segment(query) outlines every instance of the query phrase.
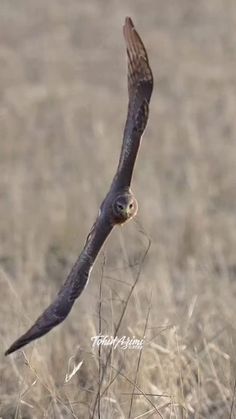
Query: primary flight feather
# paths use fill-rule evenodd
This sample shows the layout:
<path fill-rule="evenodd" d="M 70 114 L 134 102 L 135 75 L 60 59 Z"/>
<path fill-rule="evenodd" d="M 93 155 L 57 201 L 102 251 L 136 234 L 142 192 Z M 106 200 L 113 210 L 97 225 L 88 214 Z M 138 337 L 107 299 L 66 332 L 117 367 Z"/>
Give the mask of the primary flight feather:
<path fill-rule="evenodd" d="M 57 325 L 61 323 L 68 315 L 75 301 L 80 295 L 88 281 L 90 273 L 96 258 L 106 239 L 115 225 L 124 223 L 136 215 L 137 211 L 137 202 L 130 188 L 133 170 L 142 135 L 146 126 L 148 118 L 149 104 L 153 88 L 153 78 L 146 51 L 142 41 L 135 28 L 131 19 L 127 17 L 123 29 L 126 44 L 128 61 L 128 90 L 129 98 L 127 118 L 124 131 L 123 142 L 117 171 L 112 182 L 110 189 L 100 207 L 99 213 L 95 222 L 88 236 L 84 247 L 67 278 L 65 282 L 59 291 L 55 299 L 38 318 L 30 329 L 13 343 L 5 353 L 7 355 L 17 350 L 32 341 L 44 335 Z"/>

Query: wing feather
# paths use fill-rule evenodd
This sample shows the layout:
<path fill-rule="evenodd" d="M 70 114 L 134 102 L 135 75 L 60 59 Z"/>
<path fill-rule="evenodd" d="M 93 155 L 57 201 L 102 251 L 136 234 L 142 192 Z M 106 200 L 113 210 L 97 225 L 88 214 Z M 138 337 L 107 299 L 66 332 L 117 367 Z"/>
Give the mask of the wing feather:
<path fill-rule="evenodd" d="M 134 166 L 142 135 L 145 129 L 147 123 L 149 111 L 149 104 L 153 88 L 153 79 L 152 72 L 150 67 L 147 53 L 143 43 L 139 35 L 135 29 L 133 22 L 130 18 L 126 18 L 123 30 L 127 48 L 128 68 L 128 92 L 129 96 L 128 113 L 124 132 L 122 148 L 117 171 L 112 184 L 112 189 L 117 189 L 130 186 Z"/>
<path fill-rule="evenodd" d="M 107 216 L 100 214 L 97 219 L 89 234 L 84 248 L 69 274 L 65 282 L 59 291 L 55 299 L 38 318 L 30 329 L 12 344 L 5 353 L 5 356 L 19 349 L 25 345 L 49 332 L 53 328 L 62 322 L 63 322 L 69 313 L 75 301 L 81 294 L 88 282 L 90 273 L 97 255 L 107 237 L 113 228 L 113 224 L 109 220 Z"/>

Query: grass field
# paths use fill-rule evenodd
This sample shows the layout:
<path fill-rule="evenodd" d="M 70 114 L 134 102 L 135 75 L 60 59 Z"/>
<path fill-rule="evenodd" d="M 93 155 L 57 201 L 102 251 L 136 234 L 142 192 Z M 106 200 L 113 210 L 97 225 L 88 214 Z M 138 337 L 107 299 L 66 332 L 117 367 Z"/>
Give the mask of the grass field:
<path fill-rule="evenodd" d="M 89 2 L 54 0 L 0 0 L 0 323 L 1 341 L 0 386 L 0 415 L 1 419 L 62 418 L 166 418 L 235 418 L 236 356 L 236 49 L 236 2 L 229 0 L 168 1 L 154 0 L 93 0 Z M 127 106 L 126 59 L 122 27 L 126 15 L 132 17 L 147 47 L 155 80 L 149 121 L 135 168 L 133 189 L 139 202 L 139 213 L 135 221 L 113 231 L 97 261 L 88 286 L 64 323 L 49 334 L 18 353 L 5 358 L 3 354 L 12 341 L 25 331 L 53 298 L 81 249 L 114 173 L 118 160 Z M 144 349 L 127 350 L 92 347 L 91 337 L 99 334 L 145 338 Z M 81 367 L 72 375 L 75 366 Z"/>

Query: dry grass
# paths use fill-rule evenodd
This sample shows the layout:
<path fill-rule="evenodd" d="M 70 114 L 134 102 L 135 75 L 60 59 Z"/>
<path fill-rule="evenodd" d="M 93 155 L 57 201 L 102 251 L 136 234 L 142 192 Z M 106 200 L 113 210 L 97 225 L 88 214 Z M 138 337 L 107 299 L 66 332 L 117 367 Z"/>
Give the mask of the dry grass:
<path fill-rule="evenodd" d="M 168 1 L 154 0 L 109 1 L 47 0 L 1 0 L 0 27 L 0 130 L 0 244 L 0 314 L 1 318 L 0 413 L 1 418 L 78 418 L 91 416 L 98 395 L 94 418 L 236 418 L 234 405 L 236 370 L 236 310 L 236 180 L 236 99 L 236 3 L 229 0 Z M 81 248 L 114 172 L 118 160 L 127 101 L 125 54 L 121 28 L 126 15 L 132 16 L 147 46 L 156 83 L 151 105 L 151 115 L 135 170 L 133 188 L 139 201 L 139 213 L 137 221 L 113 232 L 97 262 L 90 283 L 66 322 L 51 333 L 17 354 L 4 359 L 4 350 L 32 321 L 52 299 Z M 123 317 L 117 335 L 147 337 L 143 351 L 117 349 L 112 352 L 104 373 L 108 349 L 93 350 L 90 339 L 101 329 L 104 334 L 113 334 L 123 313 Z M 142 259 L 151 237 L 151 247 L 143 263 Z M 134 289 L 130 292 L 140 270 L 141 274 Z M 69 376 L 78 364 L 80 369 Z"/>

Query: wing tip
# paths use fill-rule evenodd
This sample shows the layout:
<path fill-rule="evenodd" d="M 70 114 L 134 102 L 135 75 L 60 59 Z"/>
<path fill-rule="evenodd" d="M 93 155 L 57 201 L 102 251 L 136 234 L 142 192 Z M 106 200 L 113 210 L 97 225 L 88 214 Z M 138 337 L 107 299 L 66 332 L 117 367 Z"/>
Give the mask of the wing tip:
<path fill-rule="evenodd" d="M 134 24 L 131 18 L 127 16 L 125 19 L 125 23 L 124 26 L 126 27 L 130 26 L 128 27 L 134 28 Z"/>
<path fill-rule="evenodd" d="M 136 29 L 134 24 L 131 18 L 126 16 L 125 21 L 123 28 L 123 34 L 125 39 L 127 51 L 133 56 L 139 55 L 142 56 L 148 63 L 148 58 L 146 50 L 142 40 Z"/>
<path fill-rule="evenodd" d="M 125 20 L 125 22 L 123 26 L 123 30 L 124 38 L 127 40 L 128 35 L 131 31 L 135 29 L 134 24 L 131 18 L 130 17 L 126 17 Z"/>
<path fill-rule="evenodd" d="M 144 80 L 152 84 L 153 86 L 153 78 L 151 68 L 150 68 L 148 55 L 144 44 L 140 36 L 135 27 L 134 23 L 130 17 L 126 17 L 125 22 L 123 27 L 123 31 L 126 47 L 128 58 L 128 76 L 131 80 L 131 84 L 138 80 L 137 79 L 135 75 L 136 74 Z"/>
<path fill-rule="evenodd" d="M 14 345 L 11 346 L 5 351 L 4 355 L 7 356 L 14 352 L 16 349 L 12 346 Z"/>
<path fill-rule="evenodd" d="M 24 335 L 12 343 L 12 345 L 5 351 L 4 355 L 7 356 L 16 351 L 24 346 L 29 342 L 27 341 L 29 340 L 25 339 L 25 335 Z"/>

